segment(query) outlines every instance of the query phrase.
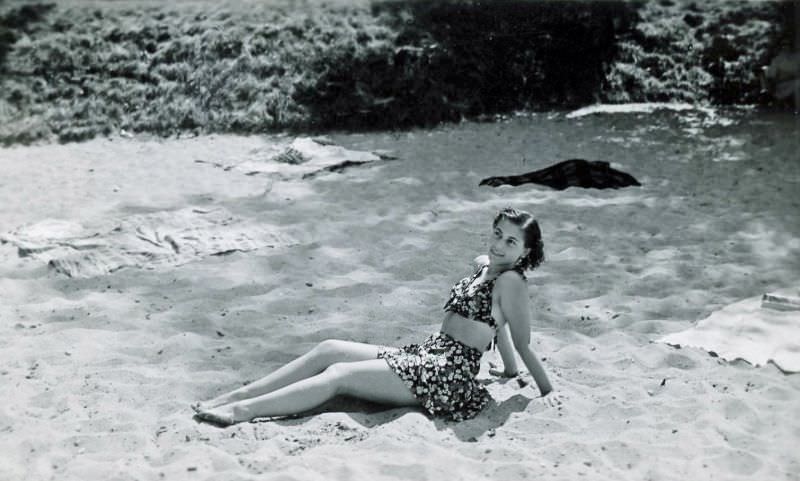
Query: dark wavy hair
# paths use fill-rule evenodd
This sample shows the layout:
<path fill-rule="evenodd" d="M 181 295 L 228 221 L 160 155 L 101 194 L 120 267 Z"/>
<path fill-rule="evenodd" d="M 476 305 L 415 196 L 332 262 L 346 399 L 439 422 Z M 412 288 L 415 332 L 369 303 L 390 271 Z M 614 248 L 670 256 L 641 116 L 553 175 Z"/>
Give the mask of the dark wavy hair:
<path fill-rule="evenodd" d="M 532 215 L 525 211 L 515 209 L 510 207 L 507 207 L 498 212 L 493 221 L 494 228 L 503 218 L 520 227 L 524 234 L 524 244 L 525 248 L 530 248 L 529 254 L 521 259 L 517 267 L 523 270 L 533 270 L 537 267 L 544 261 L 543 242 L 540 228 L 538 223 Z"/>

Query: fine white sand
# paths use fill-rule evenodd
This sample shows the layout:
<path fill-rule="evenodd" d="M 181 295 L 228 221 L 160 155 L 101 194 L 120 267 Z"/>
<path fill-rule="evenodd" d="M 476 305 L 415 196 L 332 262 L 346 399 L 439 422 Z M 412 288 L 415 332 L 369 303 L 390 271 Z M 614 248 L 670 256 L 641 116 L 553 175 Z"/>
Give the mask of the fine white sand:
<path fill-rule="evenodd" d="M 149 480 L 172 479 L 238 480 L 423 479 L 800 480 L 800 376 L 784 374 L 772 364 L 756 368 L 744 362 L 728 362 L 695 348 L 677 349 L 652 340 L 690 328 L 696 321 L 738 301 L 799 284 L 800 278 L 800 170 L 797 120 L 735 112 L 723 123 L 699 113 L 658 112 L 568 119 L 562 114 L 541 115 L 483 124 L 468 123 L 427 131 L 329 136 L 346 149 L 393 152 L 399 160 L 371 163 L 306 179 L 216 167 L 252 160 L 285 138 L 212 136 L 188 139 L 104 139 L 78 144 L 0 149 L 0 230 L 4 233 L 48 220 L 99 227 L 136 215 L 196 208 L 223 208 L 238 218 L 291 231 L 297 243 L 206 257 L 155 269 L 123 268 L 109 274 L 71 278 L 52 269 L 38 256 L 19 257 L 14 244 L 0 245 L 0 480 Z M 419 409 L 391 409 L 340 398 L 308 417 L 218 428 L 193 422 L 189 404 L 257 378 L 329 337 L 394 345 L 418 341 L 437 329 L 449 285 L 468 273 L 471 258 L 485 252 L 493 214 L 506 204 L 530 210 L 540 218 L 548 260 L 528 283 L 534 319 L 532 342 L 565 403 L 549 408 L 532 388 L 492 378 L 487 371 L 498 355 L 487 352 L 481 374 L 497 403 L 473 420 L 457 424 L 428 419 Z M 557 192 L 541 186 L 477 187 L 483 177 L 527 172 L 573 156 L 604 161 L 637 177 L 643 187 L 608 191 L 573 189 Z"/>

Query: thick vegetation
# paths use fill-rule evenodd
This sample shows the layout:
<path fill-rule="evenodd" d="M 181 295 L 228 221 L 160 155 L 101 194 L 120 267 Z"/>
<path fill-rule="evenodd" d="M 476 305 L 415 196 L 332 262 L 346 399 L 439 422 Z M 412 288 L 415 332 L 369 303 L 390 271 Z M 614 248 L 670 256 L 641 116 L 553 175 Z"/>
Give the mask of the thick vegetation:
<path fill-rule="evenodd" d="M 794 15 L 791 2 L 682 2 L 664 0 L 643 3 L 637 12 L 639 19 L 633 28 L 618 40 L 620 52 L 606 75 L 607 84 L 602 95 L 606 100 L 615 102 L 636 101 L 673 101 L 706 102 L 717 104 L 752 104 L 769 100 L 762 95 L 759 77 L 761 67 L 768 64 L 782 40 L 792 40 Z"/>
<path fill-rule="evenodd" d="M 54 138 L 68 142 L 124 130 L 168 135 L 184 131 L 253 133 L 288 129 L 389 128 L 422 125 L 519 110 L 572 106 L 598 101 L 674 100 L 725 103 L 758 102 L 758 70 L 776 49 L 787 16 L 782 3 L 694 3 L 669 1 L 633 3 L 496 0 L 492 2 L 444 2 L 386 1 L 369 3 L 249 2 L 222 4 L 196 2 L 160 4 L 133 0 L 106 3 L 63 2 L 52 4 L 0 2 L 0 141 L 8 144 Z"/>

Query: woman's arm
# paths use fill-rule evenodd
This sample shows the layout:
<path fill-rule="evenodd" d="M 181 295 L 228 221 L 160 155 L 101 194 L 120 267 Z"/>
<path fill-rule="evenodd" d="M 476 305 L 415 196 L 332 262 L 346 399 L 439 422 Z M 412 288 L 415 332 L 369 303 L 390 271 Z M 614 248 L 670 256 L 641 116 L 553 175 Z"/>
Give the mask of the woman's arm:
<path fill-rule="evenodd" d="M 535 354 L 530 347 L 530 309 L 526 282 L 515 273 L 509 272 L 501 275 L 497 281 L 497 285 L 500 289 L 500 306 L 504 317 L 509 327 L 513 344 L 536 383 L 539 390 L 543 396 L 552 391 L 552 387 L 542 366 Z"/>
<path fill-rule="evenodd" d="M 514 349 L 508 328 L 504 325 L 499 327 L 497 333 L 497 346 L 503 362 L 503 370 L 502 375 L 509 377 L 515 377 L 518 373 L 518 369 L 514 353 Z"/>

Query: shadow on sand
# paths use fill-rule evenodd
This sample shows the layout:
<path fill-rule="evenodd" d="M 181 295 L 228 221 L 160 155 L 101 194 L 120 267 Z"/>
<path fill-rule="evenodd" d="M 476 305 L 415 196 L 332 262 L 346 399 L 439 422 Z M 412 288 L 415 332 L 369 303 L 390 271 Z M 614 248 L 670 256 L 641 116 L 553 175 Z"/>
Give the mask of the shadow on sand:
<path fill-rule="evenodd" d="M 474 418 L 462 421 L 454 421 L 443 418 L 432 418 L 420 407 L 388 408 L 384 405 L 342 396 L 337 397 L 314 410 L 299 415 L 257 418 L 249 422 L 254 424 L 265 423 L 272 423 L 285 427 L 293 427 L 305 424 L 318 414 L 329 413 L 344 413 L 363 428 L 367 429 L 390 423 L 408 414 L 416 412 L 426 415 L 439 431 L 450 430 L 461 442 L 477 442 L 482 435 L 493 435 L 494 430 L 504 425 L 513 413 L 526 411 L 533 398 L 520 394 L 515 394 L 499 403 L 492 399 L 480 414 Z M 192 417 L 196 422 L 203 423 L 219 428 L 224 428 L 229 426 L 204 419 L 196 415 Z M 490 380 L 491 383 L 498 382 L 504 384 L 514 379 Z"/>

